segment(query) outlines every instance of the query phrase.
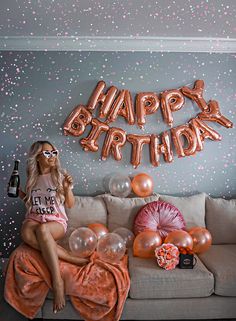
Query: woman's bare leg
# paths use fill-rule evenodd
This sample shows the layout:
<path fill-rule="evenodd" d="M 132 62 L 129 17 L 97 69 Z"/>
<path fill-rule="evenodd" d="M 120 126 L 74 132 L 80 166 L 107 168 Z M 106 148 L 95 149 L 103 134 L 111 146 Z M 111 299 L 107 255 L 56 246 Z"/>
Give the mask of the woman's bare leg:
<path fill-rule="evenodd" d="M 63 227 L 58 222 L 53 224 L 49 228 L 47 223 L 41 224 L 37 227 L 35 231 L 39 246 L 42 254 L 49 269 L 51 273 L 52 281 L 52 286 L 54 294 L 53 311 L 55 312 L 59 311 L 64 308 L 65 304 L 64 283 L 62 279 L 59 266 L 59 262 L 56 247 L 56 243 L 52 235 L 50 230 L 53 228 L 57 229 L 56 233 L 60 233 L 64 234 Z"/>
<path fill-rule="evenodd" d="M 54 222 L 40 223 L 32 221 L 28 221 L 23 224 L 22 229 L 21 235 L 23 240 L 28 244 L 34 248 L 40 250 L 51 273 L 54 296 L 53 310 L 56 312 L 64 308 L 65 304 L 64 289 L 64 284 L 60 273 L 58 257 L 75 264 L 84 264 L 88 262 L 88 260 L 75 257 L 71 256 L 69 252 L 57 245 L 55 240 L 59 239 L 64 236 L 64 229 L 62 225 L 58 222 Z"/>
<path fill-rule="evenodd" d="M 36 229 L 41 223 L 34 221 L 27 221 L 23 224 L 21 232 L 21 237 L 24 242 L 34 248 L 38 250 L 40 250 L 40 249 L 36 235 Z M 86 264 L 90 261 L 89 260 L 84 258 L 80 258 L 73 255 L 73 254 L 62 247 L 56 243 L 57 247 L 57 252 L 59 259 L 64 260 L 64 261 L 78 265 L 82 265 Z M 64 236 L 64 233 L 60 238 L 57 234 L 59 233 L 53 233 L 53 236 L 54 240 L 58 240 Z M 49 223 L 43 223 L 48 225 L 49 227 L 52 222 L 47 222 Z"/>

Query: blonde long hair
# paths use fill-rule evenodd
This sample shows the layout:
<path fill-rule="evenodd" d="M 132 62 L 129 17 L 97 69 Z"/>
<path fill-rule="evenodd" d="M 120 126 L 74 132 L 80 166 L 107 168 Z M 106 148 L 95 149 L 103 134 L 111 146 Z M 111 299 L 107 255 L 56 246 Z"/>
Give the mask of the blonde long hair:
<path fill-rule="evenodd" d="M 36 141 L 36 142 L 32 144 L 29 151 L 26 170 L 27 174 L 26 189 L 25 203 L 28 210 L 29 211 L 30 211 L 32 207 L 31 200 L 31 194 L 32 190 L 36 183 L 40 174 L 39 163 L 38 165 L 37 157 L 42 150 L 42 145 L 47 144 L 51 145 L 53 149 L 56 149 L 55 146 L 48 141 Z M 63 174 L 64 172 L 60 164 L 59 158 L 57 157 L 56 159 L 55 166 L 51 171 L 51 175 L 53 183 L 54 183 L 57 188 L 57 189 L 56 195 L 63 204 L 64 201 L 64 191 L 62 183 L 63 178 Z"/>

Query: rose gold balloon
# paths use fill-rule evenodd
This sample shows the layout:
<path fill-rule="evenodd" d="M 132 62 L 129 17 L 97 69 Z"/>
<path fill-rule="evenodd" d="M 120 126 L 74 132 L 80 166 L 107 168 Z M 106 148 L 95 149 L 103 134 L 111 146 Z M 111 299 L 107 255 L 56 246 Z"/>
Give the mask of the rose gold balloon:
<path fill-rule="evenodd" d="M 193 247 L 193 240 L 189 233 L 185 231 L 181 230 L 176 230 L 171 232 L 170 232 L 166 238 L 165 237 L 164 243 L 171 243 L 177 246 L 178 247 L 180 247 L 192 249 Z"/>
<path fill-rule="evenodd" d="M 63 126 L 64 134 L 66 135 L 79 136 L 83 134 L 87 125 L 92 121 L 92 117 L 91 113 L 87 110 L 85 106 L 82 105 L 76 106 L 67 118 Z"/>
<path fill-rule="evenodd" d="M 139 166 L 139 165 L 141 161 L 141 156 L 144 143 L 145 144 L 150 144 L 150 135 L 144 135 L 128 134 L 127 137 L 127 141 L 131 143 L 132 147 L 132 150 L 131 163 L 135 169 L 136 168 Z"/>
<path fill-rule="evenodd" d="M 140 92 L 136 97 L 136 109 L 137 121 L 138 125 L 142 130 L 146 120 L 146 115 L 152 114 L 156 112 L 159 106 L 160 102 L 157 94 L 152 92 Z"/>
<path fill-rule="evenodd" d="M 183 157 L 193 155 L 195 154 L 197 147 L 197 138 L 195 133 L 190 127 L 188 124 L 185 124 L 171 129 L 172 138 L 174 143 L 175 147 L 178 157 Z M 182 140 L 181 141 L 181 136 L 185 137 L 187 141 L 187 148 L 182 145 L 184 144 Z"/>
<path fill-rule="evenodd" d="M 210 100 L 208 104 L 208 109 L 203 112 L 199 114 L 198 113 L 198 118 L 202 120 L 211 121 L 216 122 L 223 126 L 227 128 L 231 128 L 233 127 L 233 123 L 228 119 L 224 116 L 222 115 L 220 111 L 218 102 L 214 100 Z"/>
<path fill-rule="evenodd" d="M 193 240 L 193 252 L 196 253 L 202 253 L 208 250 L 212 243 L 212 238 L 210 233 L 207 229 L 200 227 L 194 227 L 189 230 L 189 233 Z"/>
<path fill-rule="evenodd" d="M 179 90 L 175 89 L 173 90 L 164 91 L 161 95 L 161 107 L 163 115 L 164 121 L 170 126 L 172 126 L 173 122 L 173 118 L 172 113 L 181 109 L 185 102 L 183 94 Z"/>
<path fill-rule="evenodd" d="M 121 147 L 126 143 L 126 132 L 120 128 L 113 127 L 108 130 L 103 146 L 101 156 L 102 154 L 102 160 L 106 160 L 110 153 L 113 155 L 114 159 L 118 161 L 122 159 Z"/>
<path fill-rule="evenodd" d="M 88 227 L 90 229 L 96 234 L 97 238 L 98 239 L 108 233 L 108 229 L 103 224 L 99 223 L 91 223 L 93 224 L 89 224 Z"/>
<path fill-rule="evenodd" d="M 113 122 L 117 119 L 118 115 L 119 115 L 125 118 L 129 125 L 133 125 L 135 121 L 134 116 L 134 112 L 131 94 L 130 95 L 130 91 L 126 90 L 121 90 L 118 96 L 114 102 L 109 113 L 107 120 L 107 122 Z"/>
<path fill-rule="evenodd" d="M 167 162 L 169 163 L 173 161 L 173 153 L 171 148 L 171 144 L 169 135 L 167 131 L 166 131 L 164 132 L 163 132 L 160 139 L 161 139 L 161 144 L 159 141 L 159 137 L 156 135 L 152 134 L 150 140 L 150 160 L 153 166 L 159 166 L 160 153 L 161 154 L 163 154 L 165 162 Z"/>
<path fill-rule="evenodd" d="M 109 130 L 109 126 L 95 118 L 91 120 L 92 128 L 88 136 L 87 137 L 80 140 L 80 143 L 84 151 L 90 151 L 94 152 L 98 151 L 99 147 L 97 141 L 102 133 L 103 132 L 105 132 Z"/>
<path fill-rule="evenodd" d="M 186 86 L 181 88 L 182 93 L 187 97 L 191 99 L 196 102 L 199 107 L 202 111 L 207 110 L 208 108 L 206 101 L 203 98 L 204 85 L 204 81 L 202 80 L 196 80 L 193 90 L 187 87 Z"/>
<path fill-rule="evenodd" d="M 135 175 L 131 183 L 132 188 L 134 193 L 139 196 L 142 197 L 146 197 L 152 195 L 153 191 L 153 179 L 148 175 L 144 173 L 140 173 L 140 174 Z"/>
<path fill-rule="evenodd" d="M 149 231 L 144 231 L 140 233 L 136 236 L 136 237 L 133 244 L 133 255 L 136 256 L 144 258 L 151 258 L 155 257 L 155 249 L 162 244 L 162 240 L 160 235 L 159 232 Z"/>
<path fill-rule="evenodd" d="M 199 151 L 203 150 L 203 144 L 205 139 L 208 138 L 215 141 L 216 140 L 221 140 L 221 135 L 218 133 L 212 128 L 206 124 L 201 120 L 197 118 L 194 118 L 189 121 L 190 126 L 195 133 L 197 140 L 197 151 Z"/>
<path fill-rule="evenodd" d="M 90 110 L 94 110 L 98 104 L 100 102 L 101 106 L 99 117 L 102 118 L 106 117 L 110 109 L 115 98 L 116 93 L 118 90 L 116 87 L 112 86 L 109 88 L 106 94 L 102 91 L 105 89 L 106 83 L 103 81 L 99 81 L 90 98 L 87 107 Z"/>

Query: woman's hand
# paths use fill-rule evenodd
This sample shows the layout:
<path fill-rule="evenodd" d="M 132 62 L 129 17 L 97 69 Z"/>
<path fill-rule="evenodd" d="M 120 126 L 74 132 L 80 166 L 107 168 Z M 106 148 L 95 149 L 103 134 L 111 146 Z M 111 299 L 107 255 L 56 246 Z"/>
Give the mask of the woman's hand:
<path fill-rule="evenodd" d="M 26 195 L 24 191 L 23 192 L 20 186 L 19 189 L 19 196 L 23 201 Z"/>
<path fill-rule="evenodd" d="M 64 174 L 63 184 L 62 182 L 64 191 L 67 191 L 69 189 L 73 189 L 73 180 L 72 176 L 67 173 Z"/>
<path fill-rule="evenodd" d="M 67 173 L 64 173 L 64 178 L 62 183 L 64 191 L 65 201 L 65 206 L 69 208 L 71 208 L 73 207 L 75 203 L 75 199 L 72 191 L 73 187 L 73 180 L 72 176 Z"/>

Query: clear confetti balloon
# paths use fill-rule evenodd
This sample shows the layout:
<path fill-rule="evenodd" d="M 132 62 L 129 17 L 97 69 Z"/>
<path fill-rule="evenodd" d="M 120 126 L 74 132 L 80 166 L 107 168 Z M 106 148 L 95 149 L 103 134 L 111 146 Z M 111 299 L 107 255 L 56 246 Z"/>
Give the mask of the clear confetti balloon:
<path fill-rule="evenodd" d="M 100 258 L 105 261 L 113 263 L 119 262 L 125 254 L 126 250 L 125 242 L 121 236 L 115 233 L 109 233 L 99 239 L 98 241 L 97 248 L 97 252 Z"/>
<path fill-rule="evenodd" d="M 81 227 L 72 232 L 69 238 L 69 247 L 73 254 L 79 257 L 84 258 L 90 256 L 94 251 L 97 245 L 97 239 L 96 234 L 90 229 L 85 227 Z"/>
<path fill-rule="evenodd" d="M 109 184 L 109 190 L 112 195 L 119 197 L 126 197 L 130 194 L 132 189 L 131 186 L 131 181 L 129 177 L 124 175 L 116 174 L 110 179 Z"/>
<path fill-rule="evenodd" d="M 123 239 L 125 243 L 127 248 L 133 246 L 134 236 L 133 232 L 128 229 L 124 227 L 120 227 L 116 229 L 112 232 L 115 233 L 121 236 Z"/>

